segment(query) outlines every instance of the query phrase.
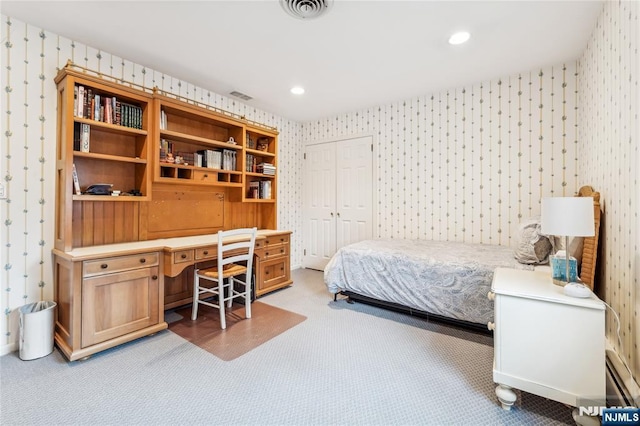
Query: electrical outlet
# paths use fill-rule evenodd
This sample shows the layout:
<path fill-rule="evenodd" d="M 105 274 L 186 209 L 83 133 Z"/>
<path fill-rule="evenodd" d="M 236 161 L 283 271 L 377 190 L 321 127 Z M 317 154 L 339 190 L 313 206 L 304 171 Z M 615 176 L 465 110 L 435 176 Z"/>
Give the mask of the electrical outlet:
<path fill-rule="evenodd" d="M 6 198 L 4 185 L 0 183 L 0 199 L 4 199 Z"/>

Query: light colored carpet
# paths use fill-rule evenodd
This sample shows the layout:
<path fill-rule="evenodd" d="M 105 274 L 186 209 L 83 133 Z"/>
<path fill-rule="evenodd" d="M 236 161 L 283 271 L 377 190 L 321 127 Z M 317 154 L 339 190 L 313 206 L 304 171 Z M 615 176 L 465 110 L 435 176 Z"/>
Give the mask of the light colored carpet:
<path fill-rule="evenodd" d="M 294 286 L 258 299 L 262 302 L 306 316 L 307 320 L 232 361 L 225 362 L 169 331 L 164 332 L 94 355 L 90 360 L 67 363 L 58 351 L 40 360 L 21 361 L 16 352 L 0 358 L 1 424 L 79 424 L 83 425 L 126 424 L 170 425 L 181 424 L 376 425 L 511 424 L 571 424 L 571 408 L 522 392 L 511 412 L 502 410 L 495 398 L 492 371 L 492 338 L 360 304 L 350 305 L 343 300 L 334 302 L 324 286 L 321 271 L 299 270 L 293 272 Z"/>

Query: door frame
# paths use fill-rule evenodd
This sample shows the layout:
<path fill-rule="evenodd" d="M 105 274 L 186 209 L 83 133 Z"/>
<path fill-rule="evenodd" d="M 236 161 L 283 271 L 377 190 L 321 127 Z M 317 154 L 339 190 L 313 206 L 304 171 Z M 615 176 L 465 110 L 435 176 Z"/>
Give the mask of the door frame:
<path fill-rule="evenodd" d="M 303 155 L 306 155 L 308 146 L 345 141 L 367 137 L 370 137 L 373 148 L 372 151 L 372 201 L 372 238 L 379 238 L 378 223 L 378 177 L 378 138 L 373 132 L 366 132 L 364 133 L 357 133 L 336 137 L 314 140 L 303 142 Z M 301 267 L 305 269 L 305 260 L 306 256 L 305 252 L 307 245 L 306 239 L 309 232 L 306 228 L 307 219 L 306 214 L 306 207 L 305 202 L 303 199 L 301 218 L 301 223 L 303 227 L 302 252 L 302 258 Z M 303 178 L 302 193 L 308 190 L 306 179 Z"/>

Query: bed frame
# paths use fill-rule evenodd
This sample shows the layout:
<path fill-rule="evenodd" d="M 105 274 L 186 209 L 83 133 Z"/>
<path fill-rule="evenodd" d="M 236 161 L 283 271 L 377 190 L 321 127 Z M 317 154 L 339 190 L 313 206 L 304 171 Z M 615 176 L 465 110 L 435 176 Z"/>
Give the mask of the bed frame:
<path fill-rule="evenodd" d="M 341 291 L 339 294 L 347 296 L 347 303 L 351 304 L 358 302 L 420 317 L 426 320 L 449 324 L 460 327 L 483 334 L 492 334 L 493 332 L 488 330 L 486 325 L 446 317 L 415 309 L 402 305 L 365 296 L 349 291 Z M 594 217 L 595 235 L 584 239 L 580 276 L 581 281 L 593 291 L 596 271 L 596 264 L 601 216 L 600 203 L 600 196 L 599 192 L 595 192 L 591 186 L 582 186 L 576 195 L 580 197 L 592 197 L 594 205 Z M 334 302 L 337 298 L 337 294 L 334 294 Z"/>

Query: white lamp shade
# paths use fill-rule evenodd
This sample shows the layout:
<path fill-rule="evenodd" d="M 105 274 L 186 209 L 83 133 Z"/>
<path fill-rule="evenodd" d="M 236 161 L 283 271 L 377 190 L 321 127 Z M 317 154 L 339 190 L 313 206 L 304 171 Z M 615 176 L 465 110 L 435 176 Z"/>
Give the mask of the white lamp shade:
<path fill-rule="evenodd" d="M 592 197 L 552 197 L 542 199 L 541 208 L 541 233 L 546 235 L 569 236 L 580 236 L 587 237 L 595 235 L 594 220 L 594 206 Z"/>

